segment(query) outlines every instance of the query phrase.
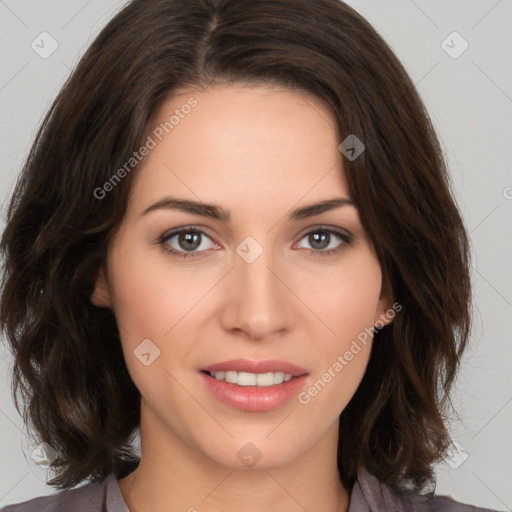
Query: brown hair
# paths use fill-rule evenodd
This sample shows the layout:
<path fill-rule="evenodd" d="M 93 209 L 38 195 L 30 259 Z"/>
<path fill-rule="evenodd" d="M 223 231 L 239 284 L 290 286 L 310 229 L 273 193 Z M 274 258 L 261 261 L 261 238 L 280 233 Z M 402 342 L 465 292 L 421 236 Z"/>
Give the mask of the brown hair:
<path fill-rule="evenodd" d="M 46 115 L 12 195 L 0 248 L 5 261 L 0 308 L 0 322 L 14 357 L 12 392 L 19 412 L 18 392 L 24 397 L 23 420 L 59 454 L 52 466 L 58 476 L 48 483 L 65 490 L 87 479 L 104 479 L 131 450 L 130 437 L 140 424 L 140 395 L 125 366 L 115 317 L 108 308 L 97 308 L 89 301 L 98 268 L 106 262 L 108 242 L 124 217 L 134 169 L 102 201 L 92 192 L 107 181 L 140 146 L 153 114 L 172 91 L 184 86 L 202 87 L 224 82 L 273 83 L 316 95 L 335 115 L 340 142 L 352 133 L 364 142 L 366 149 L 356 160 L 343 159 L 348 181 L 362 221 L 382 266 L 385 285 L 403 308 L 391 324 L 377 330 L 367 370 L 357 391 L 341 415 L 338 457 L 340 479 L 353 484 L 358 467 L 363 466 L 380 480 L 400 490 L 412 483 L 417 490 L 434 481 L 433 464 L 442 459 L 451 440 L 444 424 L 449 393 L 470 331 L 469 247 L 467 234 L 453 196 L 444 158 L 427 111 L 401 63 L 371 25 L 354 10 L 339 0 L 133 0 L 108 23 L 85 53 Z"/>

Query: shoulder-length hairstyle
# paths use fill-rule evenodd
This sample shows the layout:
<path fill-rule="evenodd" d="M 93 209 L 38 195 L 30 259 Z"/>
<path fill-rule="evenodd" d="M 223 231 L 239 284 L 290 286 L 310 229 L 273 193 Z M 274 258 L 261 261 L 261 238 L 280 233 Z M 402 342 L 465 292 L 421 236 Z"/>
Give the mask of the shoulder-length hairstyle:
<path fill-rule="evenodd" d="M 339 420 L 338 464 L 341 481 L 352 485 L 361 466 L 398 491 L 413 487 L 418 491 L 435 482 L 433 465 L 444 457 L 451 441 L 445 424 L 451 389 L 469 335 L 471 306 L 469 238 L 457 206 L 439 141 L 426 109 L 405 69 L 381 36 L 354 9 L 337 0 L 132 0 L 106 25 L 87 50 L 49 109 L 27 158 L 8 207 L 6 226 L 0 244 L 4 265 L 0 311 L 0 323 L 14 358 L 11 390 L 19 413 L 18 393 L 24 398 L 23 420 L 36 432 L 39 441 L 48 443 L 58 455 L 51 467 L 58 475 L 48 483 L 65 490 L 87 479 L 100 480 L 116 469 L 132 447 L 130 441 L 140 422 L 140 394 L 131 379 L 123 358 L 118 327 L 112 311 L 92 305 L 90 298 L 98 269 L 105 264 L 108 244 L 125 214 L 134 168 L 103 198 L 96 192 L 140 148 L 156 110 L 177 88 L 213 86 L 218 83 L 273 84 L 312 94 L 324 102 L 334 114 L 340 143 L 352 133 L 365 143 L 365 151 L 356 159 L 343 158 L 350 191 L 379 260 L 385 285 L 402 308 L 392 323 L 377 330 L 365 376 Z"/>

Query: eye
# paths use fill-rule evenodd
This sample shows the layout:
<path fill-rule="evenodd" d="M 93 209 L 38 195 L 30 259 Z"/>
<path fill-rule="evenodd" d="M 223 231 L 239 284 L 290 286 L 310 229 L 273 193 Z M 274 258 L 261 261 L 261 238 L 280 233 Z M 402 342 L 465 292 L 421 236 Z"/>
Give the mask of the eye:
<path fill-rule="evenodd" d="M 321 227 L 307 233 L 300 239 L 302 240 L 307 239 L 307 243 L 311 244 L 312 248 L 306 250 L 313 256 L 330 256 L 339 252 L 350 245 L 352 241 L 352 236 L 347 233 L 342 232 L 328 228 Z M 336 244 L 336 238 L 341 241 Z"/>
<path fill-rule="evenodd" d="M 203 231 L 199 229 L 191 227 L 183 227 L 166 234 L 162 235 L 158 242 L 166 252 L 178 257 L 185 258 L 192 258 L 201 256 L 208 249 L 213 248 L 209 244 L 204 242 L 206 239 L 213 243 L 210 237 Z M 311 245 L 313 249 L 305 249 L 313 256 L 329 256 L 339 252 L 351 244 L 353 238 L 350 234 L 324 227 L 320 227 L 307 233 L 300 240 L 307 239 L 307 243 Z M 336 245 L 336 239 L 339 239 Z"/>
<path fill-rule="evenodd" d="M 189 227 L 184 227 L 162 236 L 159 242 L 162 246 L 164 250 L 176 256 L 184 258 L 188 258 L 200 256 L 200 254 L 210 247 L 205 247 L 204 238 L 211 240 L 203 231 Z M 173 239 L 177 239 L 174 242 L 174 248 L 171 242 Z"/>

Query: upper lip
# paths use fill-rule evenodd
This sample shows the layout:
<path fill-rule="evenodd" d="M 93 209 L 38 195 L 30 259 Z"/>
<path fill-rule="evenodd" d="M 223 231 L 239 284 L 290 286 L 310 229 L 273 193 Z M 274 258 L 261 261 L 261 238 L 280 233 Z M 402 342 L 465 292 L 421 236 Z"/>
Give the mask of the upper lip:
<path fill-rule="evenodd" d="M 286 374 L 290 374 L 295 377 L 303 375 L 307 373 L 303 368 L 288 362 L 277 360 L 267 360 L 259 361 L 244 359 L 238 359 L 234 360 L 224 361 L 201 368 L 201 370 L 212 372 L 223 371 L 230 371 L 245 372 L 257 374 L 275 372 L 282 372 Z"/>

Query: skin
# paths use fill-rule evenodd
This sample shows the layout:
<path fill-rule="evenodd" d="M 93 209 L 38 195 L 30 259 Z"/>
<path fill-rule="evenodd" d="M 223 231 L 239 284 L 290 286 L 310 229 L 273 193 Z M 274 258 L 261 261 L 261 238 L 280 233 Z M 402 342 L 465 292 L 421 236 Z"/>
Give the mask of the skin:
<path fill-rule="evenodd" d="M 100 270 L 91 300 L 98 306 L 111 308 L 118 322 L 125 359 L 132 378 L 141 393 L 141 463 L 134 472 L 118 481 L 123 498 L 132 512 L 180 510 L 309 511 L 347 511 L 351 492 L 340 481 L 336 465 L 339 415 L 354 394 L 364 374 L 370 353 L 371 341 L 305 406 L 294 398 L 273 412 L 243 412 L 218 401 L 199 380 L 200 367 L 235 358 L 284 360 L 299 365 L 310 373 L 303 390 L 319 379 L 365 328 L 371 328 L 393 305 L 383 291 L 380 265 L 354 206 L 343 206 L 300 221 L 287 221 L 290 210 L 335 197 L 350 198 L 334 118 L 326 106 L 313 96 L 267 85 L 231 84 L 178 92 L 164 103 L 151 123 L 152 128 L 167 119 L 193 95 L 199 103 L 142 161 L 136 169 L 126 215 L 110 246 L 106 269 Z M 146 208 L 169 195 L 220 205 L 232 215 L 229 224 L 179 210 L 161 209 L 142 215 Z M 198 257 L 184 259 L 167 253 L 158 238 L 183 225 L 204 231 Z M 348 247 L 333 233 L 325 244 L 329 249 L 343 246 L 336 254 L 315 257 L 311 253 L 325 251 L 308 235 L 324 225 L 353 235 Z M 256 239 L 264 252 L 249 264 L 235 250 L 248 235 Z M 149 366 L 143 365 L 133 352 L 145 338 L 151 340 L 161 353 Z M 236 455 L 249 442 L 256 446 L 262 458 L 250 469 Z M 176 236 L 165 243 L 179 252 L 192 252 Z"/>

